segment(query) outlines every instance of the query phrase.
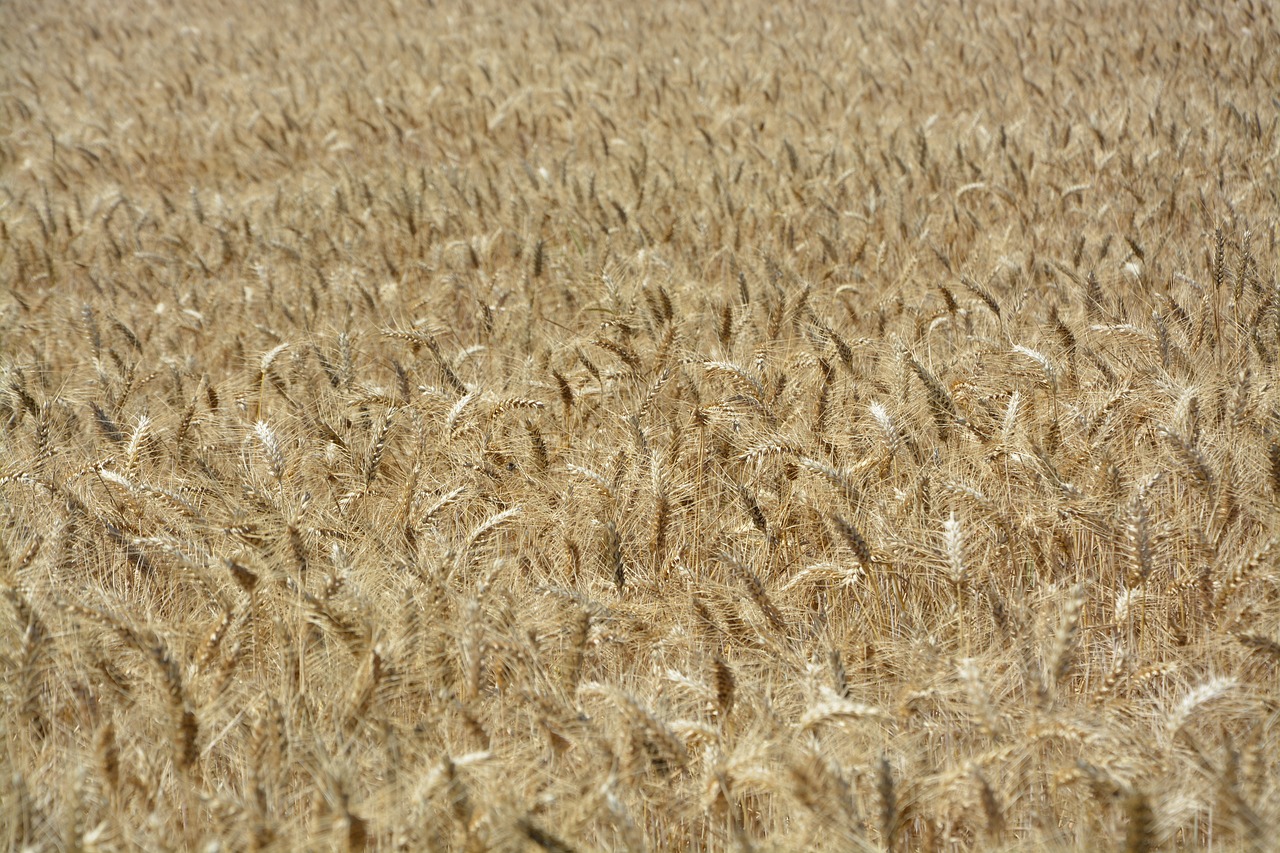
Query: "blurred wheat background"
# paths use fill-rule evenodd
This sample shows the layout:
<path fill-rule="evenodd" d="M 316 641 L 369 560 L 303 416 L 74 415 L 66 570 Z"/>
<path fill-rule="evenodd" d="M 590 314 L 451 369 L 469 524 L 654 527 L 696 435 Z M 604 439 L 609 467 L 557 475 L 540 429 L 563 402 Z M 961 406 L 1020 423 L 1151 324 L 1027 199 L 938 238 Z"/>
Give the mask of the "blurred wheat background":
<path fill-rule="evenodd" d="M 1277 280 L 1280 30 L 1270 3 L 900 3 L 340 2 L 9 0 L 0 13 L 0 846 L 12 850 L 1273 850 L 1280 821 L 1280 284 Z"/>

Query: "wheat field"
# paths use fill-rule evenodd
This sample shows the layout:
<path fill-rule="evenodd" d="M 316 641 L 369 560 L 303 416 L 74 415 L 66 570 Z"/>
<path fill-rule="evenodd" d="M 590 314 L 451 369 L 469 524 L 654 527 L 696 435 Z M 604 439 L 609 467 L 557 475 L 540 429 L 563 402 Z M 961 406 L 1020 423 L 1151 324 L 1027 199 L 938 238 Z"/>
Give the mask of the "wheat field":
<path fill-rule="evenodd" d="M 914 2 L 614 2 L 10 0 L 0 7 L 0 841 L 3 850 L 952 851 L 1273 849 L 1280 824 L 1280 176 L 1280 29 L 1270 3 Z"/>

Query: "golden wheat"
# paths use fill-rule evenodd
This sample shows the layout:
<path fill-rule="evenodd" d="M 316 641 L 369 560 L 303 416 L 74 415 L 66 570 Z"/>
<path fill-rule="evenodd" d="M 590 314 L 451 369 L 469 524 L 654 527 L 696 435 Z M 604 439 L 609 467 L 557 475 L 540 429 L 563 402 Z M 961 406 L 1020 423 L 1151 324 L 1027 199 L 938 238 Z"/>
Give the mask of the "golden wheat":
<path fill-rule="evenodd" d="M 1266 2 L 863 4 L 378 2 L 156 4 L 17 0 L 0 10 L 0 752 L 0 848 L 20 850 L 1265 850 L 1280 826 L 1278 550 L 1280 535 L 1279 24 Z"/>

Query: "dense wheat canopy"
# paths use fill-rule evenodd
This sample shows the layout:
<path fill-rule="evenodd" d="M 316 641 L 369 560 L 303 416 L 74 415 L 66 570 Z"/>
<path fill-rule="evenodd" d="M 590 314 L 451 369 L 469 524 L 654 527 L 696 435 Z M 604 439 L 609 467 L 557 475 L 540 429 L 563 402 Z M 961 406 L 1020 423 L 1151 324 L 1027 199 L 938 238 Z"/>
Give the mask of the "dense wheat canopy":
<path fill-rule="evenodd" d="M 1280 196 L 1280 30 L 1269 3 L 875 2 L 347 2 L 8 0 L 0 10 L 0 848 L 20 850 L 815 850 L 1272 849 L 1280 823 Z"/>

